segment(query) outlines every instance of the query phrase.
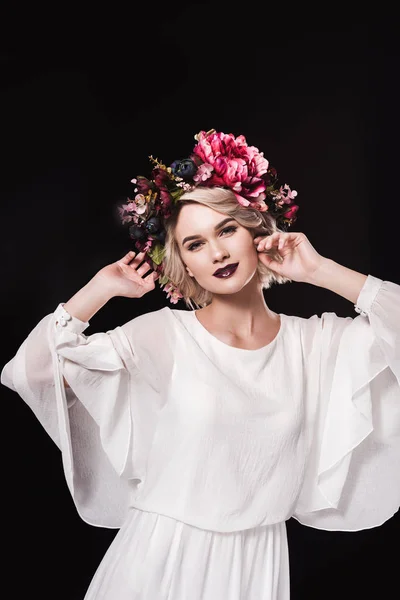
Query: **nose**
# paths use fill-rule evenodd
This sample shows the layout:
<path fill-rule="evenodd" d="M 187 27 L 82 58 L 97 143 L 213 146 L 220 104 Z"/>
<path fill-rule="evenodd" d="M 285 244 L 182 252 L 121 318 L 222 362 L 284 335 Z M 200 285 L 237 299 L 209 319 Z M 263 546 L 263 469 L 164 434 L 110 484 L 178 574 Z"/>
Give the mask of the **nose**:
<path fill-rule="evenodd" d="M 221 245 L 221 243 L 216 242 L 215 245 L 210 245 L 213 264 L 224 261 L 225 259 L 229 257 L 229 254 L 228 250 Z"/>

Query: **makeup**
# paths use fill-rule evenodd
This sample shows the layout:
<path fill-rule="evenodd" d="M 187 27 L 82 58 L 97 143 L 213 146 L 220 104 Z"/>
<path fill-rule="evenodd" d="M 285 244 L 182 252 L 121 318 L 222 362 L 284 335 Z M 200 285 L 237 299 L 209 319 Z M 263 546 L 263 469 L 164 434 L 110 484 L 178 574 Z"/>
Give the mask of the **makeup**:
<path fill-rule="evenodd" d="M 224 269 L 218 269 L 214 274 L 215 277 L 222 278 L 227 279 L 225 278 L 230 278 L 236 271 L 239 263 L 236 263 L 229 265 Z"/>

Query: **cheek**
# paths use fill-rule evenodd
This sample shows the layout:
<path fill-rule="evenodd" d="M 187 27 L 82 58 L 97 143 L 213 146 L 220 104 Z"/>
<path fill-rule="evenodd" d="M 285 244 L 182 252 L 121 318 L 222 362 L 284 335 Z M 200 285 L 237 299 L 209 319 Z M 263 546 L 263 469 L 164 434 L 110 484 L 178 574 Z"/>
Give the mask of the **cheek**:
<path fill-rule="evenodd" d="M 255 245 L 252 239 L 247 238 L 240 240 L 236 247 L 238 252 L 243 256 L 241 257 L 246 257 L 250 261 L 258 261 L 258 253 Z"/>
<path fill-rule="evenodd" d="M 200 255 L 195 252 L 194 251 L 192 256 L 191 254 L 187 259 L 186 264 L 187 266 L 194 275 L 195 277 L 200 276 L 204 273 L 205 267 L 205 263 L 204 259 Z"/>
<path fill-rule="evenodd" d="M 252 235 L 250 235 L 247 231 L 245 232 L 240 232 L 240 234 L 238 237 L 237 242 L 237 246 L 240 246 L 242 250 L 248 252 L 252 252 L 255 248 L 254 239 Z"/>

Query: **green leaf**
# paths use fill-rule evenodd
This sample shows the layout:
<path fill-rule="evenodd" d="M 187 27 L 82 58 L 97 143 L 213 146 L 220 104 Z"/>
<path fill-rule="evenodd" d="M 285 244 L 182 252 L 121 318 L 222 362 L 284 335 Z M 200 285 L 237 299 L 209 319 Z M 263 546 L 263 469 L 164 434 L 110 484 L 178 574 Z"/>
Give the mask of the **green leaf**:
<path fill-rule="evenodd" d="M 168 277 L 165 275 L 164 275 L 158 279 L 158 282 L 162 285 L 167 284 L 169 281 Z"/>
<path fill-rule="evenodd" d="M 158 242 L 148 251 L 148 254 L 151 258 L 155 264 L 160 265 L 164 258 L 165 252 L 165 246 Z"/>
<path fill-rule="evenodd" d="M 184 191 L 182 188 L 180 188 L 175 190 L 174 190 L 170 192 L 171 197 L 172 195 L 173 200 L 177 200 L 178 199 L 183 195 Z"/>

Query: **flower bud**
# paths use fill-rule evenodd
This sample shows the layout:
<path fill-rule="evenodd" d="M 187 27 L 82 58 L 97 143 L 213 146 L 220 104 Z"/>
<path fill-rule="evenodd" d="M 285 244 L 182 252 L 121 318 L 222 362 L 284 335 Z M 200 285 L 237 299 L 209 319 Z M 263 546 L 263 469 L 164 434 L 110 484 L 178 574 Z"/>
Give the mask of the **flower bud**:
<path fill-rule="evenodd" d="M 147 239 L 147 234 L 145 230 L 141 227 L 140 226 L 135 224 L 129 227 L 129 234 L 132 239 L 139 240 L 143 240 Z"/>

